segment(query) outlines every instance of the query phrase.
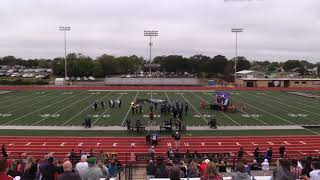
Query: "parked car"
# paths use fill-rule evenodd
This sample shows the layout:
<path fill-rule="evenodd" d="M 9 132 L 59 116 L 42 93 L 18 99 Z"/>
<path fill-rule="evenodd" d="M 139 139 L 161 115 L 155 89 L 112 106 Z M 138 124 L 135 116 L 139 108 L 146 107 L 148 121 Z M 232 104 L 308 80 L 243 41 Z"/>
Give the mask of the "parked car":
<path fill-rule="evenodd" d="M 79 81 L 82 79 L 79 77 L 77 77 L 76 80 Z"/>
<path fill-rule="evenodd" d="M 129 78 L 131 78 L 131 76 L 132 75 L 128 74 L 124 77 Z"/>
<path fill-rule="evenodd" d="M 18 73 L 13 73 L 12 72 L 11 77 L 18 77 Z"/>
<path fill-rule="evenodd" d="M 40 79 L 44 78 L 45 76 L 41 74 L 36 76 L 35 77 L 35 78 Z"/>
<path fill-rule="evenodd" d="M 92 76 L 89 76 L 88 79 L 93 81 L 94 80 L 96 79 Z"/>
<path fill-rule="evenodd" d="M 84 75 L 83 80 L 87 81 L 89 79 L 85 76 Z"/>

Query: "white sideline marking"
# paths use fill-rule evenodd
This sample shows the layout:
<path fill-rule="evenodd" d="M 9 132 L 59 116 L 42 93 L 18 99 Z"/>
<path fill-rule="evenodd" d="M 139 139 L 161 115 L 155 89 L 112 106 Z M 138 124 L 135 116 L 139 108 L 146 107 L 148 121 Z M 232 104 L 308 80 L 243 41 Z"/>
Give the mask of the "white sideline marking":
<path fill-rule="evenodd" d="M 307 112 L 311 114 L 313 114 L 319 116 L 320 116 L 320 114 L 309 111 L 301 108 L 297 107 L 287 104 L 274 100 L 270 99 L 266 99 L 274 102 L 275 102 L 279 104 L 280 104 L 290 107 L 303 111 Z M 253 96 L 255 96 L 254 94 Z"/>
<path fill-rule="evenodd" d="M 312 106 L 311 106 L 307 104 L 311 102 L 309 102 L 301 99 L 297 100 L 299 99 L 293 100 L 293 98 L 289 98 L 289 97 L 280 93 L 278 94 L 281 96 L 282 96 L 291 102 L 305 106 L 311 108 L 316 109 L 320 109 L 320 108 L 319 108 Z M 273 96 L 268 95 L 266 96 L 272 97 L 277 99 L 282 100 L 281 98 Z M 297 101 L 302 101 L 306 103 L 304 104 L 303 104 Z"/>
<path fill-rule="evenodd" d="M 270 115 L 274 117 L 276 117 L 284 121 L 293 125 L 295 125 L 300 126 L 297 124 L 292 122 L 277 115 L 270 113 L 269 112 L 257 107 L 247 103 L 243 102 L 241 102 L 249 106 L 259 110 L 260 111 L 261 111 Z M 255 100 L 254 100 L 254 101 L 258 102 Z"/>
<path fill-rule="evenodd" d="M 131 108 L 131 104 L 130 104 L 127 112 L 121 124 L 122 127 L 126 119 L 130 112 Z M 135 96 L 133 100 L 133 103 L 135 101 L 137 97 L 140 92 L 141 91 L 138 91 Z"/>
<path fill-rule="evenodd" d="M 75 115 L 63 123 L 62 126 L 69 122 L 83 112 L 92 106 L 92 104 L 91 104 L 86 107 L 86 108 L 79 112 Z M 111 91 L 105 95 L 101 98 L 96 101 L 99 101 L 104 98 L 108 96 L 109 94 L 110 96 Z"/>
<path fill-rule="evenodd" d="M 72 98 L 76 96 L 76 95 L 72 96 L 68 97 L 70 98 L 63 99 L 60 101 L 58 101 L 52 104 L 48 105 L 44 107 L 31 112 L 20 117 L 13 120 L 9 121 L 8 122 L 3 124 L 3 125 L 7 125 L 8 124 L 16 121 L 22 118 L 32 114 L 34 113 L 42 110 L 52 106 L 52 105 L 60 103 Z"/>
<path fill-rule="evenodd" d="M 16 106 L 18 104 L 30 101 L 34 99 L 36 99 L 48 96 L 53 94 L 57 94 L 57 92 L 52 92 L 54 93 L 47 94 L 40 96 L 29 99 L 23 100 L 13 104 L 6 106 L 7 107 Z M 33 106 L 40 103 L 50 100 L 52 99 L 51 98 L 42 100 L 41 101 L 34 104 L 31 104 L 31 106 Z M 17 108 L 12 111 L 8 112 L 11 113 L 12 113 L 18 110 L 18 109 L 22 109 L 26 107 L 22 106 L 19 108 Z M 54 95 L 53 97 L 55 97 Z"/>
<path fill-rule="evenodd" d="M 91 96 L 84 96 L 86 97 L 82 99 L 72 103 L 65 107 L 55 112 L 51 115 L 51 117 L 58 117 L 56 116 L 54 115 L 58 115 L 61 116 L 58 114 L 56 114 L 74 105 L 75 104 L 76 104 L 87 99 L 93 95 L 89 95 Z M 37 124 L 41 122 L 50 117 L 50 116 L 46 116 L 48 117 L 45 117 L 36 122 L 30 125 L 32 126 Z M 81 95 L 84 93 L 80 94 Z"/>

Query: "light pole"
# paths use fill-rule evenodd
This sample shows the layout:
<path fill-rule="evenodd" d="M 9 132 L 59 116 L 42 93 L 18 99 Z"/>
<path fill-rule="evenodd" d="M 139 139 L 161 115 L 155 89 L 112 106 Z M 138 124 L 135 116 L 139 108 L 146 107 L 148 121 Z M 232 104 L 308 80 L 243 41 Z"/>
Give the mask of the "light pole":
<path fill-rule="evenodd" d="M 149 36 L 150 38 L 149 44 L 150 48 L 149 57 L 150 65 L 149 63 L 150 77 L 151 75 L 151 62 L 152 58 L 151 53 L 151 48 L 153 44 L 151 40 L 153 36 L 154 37 L 157 37 L 158 35 L 158 30 L 145 30 L 144 32 L 144 36 Z"/>
<path fill-rule="evenodd" d="M 64 47 L 65 53 L 64 57 L 65 63 L 65 81 L 69 80 L 68 79 L 67 72 L 67 64 L 66 55 L 67 57 L 66 47 L 67 43 L 66 45 L 66 31 L 70 31 L 71 30 L 70 26 L 61 26 L 60 25 L 59 30 L 64 32 Z"/>
<path fill-rule="evenodd" d="M 235 62 L 234 67 L 235 71 L 234 76 L 234 82 L 236 86 L 236 79 L 237 65 L 238 56 L 237 53 L 237 34 L 244 31 L 242 30 L 244 29 L 238 28 L 232 28 L 231 31 L 232 32 L 236 34 L 236 44 L 235 48 L 236 46 L 235 50 L 236 48 L 235 53 Z"/>

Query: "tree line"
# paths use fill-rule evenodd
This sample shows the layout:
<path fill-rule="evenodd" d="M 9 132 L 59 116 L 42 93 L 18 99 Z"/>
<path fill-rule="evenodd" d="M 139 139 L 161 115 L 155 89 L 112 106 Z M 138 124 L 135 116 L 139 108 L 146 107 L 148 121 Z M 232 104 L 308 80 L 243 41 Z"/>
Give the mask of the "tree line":
<path fill-rule="evenodd" d="M 68 76 L 87 76 L 104 77 L 109 75 L 132 74 L 141 71 L 148 71 L 148 67 L 146 65 L 151 63 L 143 58 L 135 55 L 129 56 L 120 56 L 118 57 L 106 54 L 101 55 L 94 59 L 80 53 L 71 53 L 67 55 L 67 62 Z M 184 57 L 180 55 L 157 56 L 153 58 L 152 63 L 159 64 L 161 66 L 153 69 L 163 72 L 167 72 L 182 73 L 186 72 L 195 74 L 201 77 L 231 77 L 234 72 L 234 68 L 235 58 L 228 60 L 224 55 L 217 55 L 213 57 L 200 54 L 189 57 Z M 315 67 L 320 68 L 320 63 L 313 64 L 304 60 L 290 60 L 283 62 L 259 61 L 250 61 L 243 57 L 237 57 L 237 71 L 246 70 L 254 70 L 266 72 L 284 71 L 289 72 L 297 72 L 305 76 L 307 70 Z M 19 65 L 28 68 L 52 68 L 55 75 L 64 76 L 64 58 L 59 57 L 52 59 L 30 59 L 26 60 L 12 56 L 6 56 L 0 59 L 0 65 L 14 66 Z"/>

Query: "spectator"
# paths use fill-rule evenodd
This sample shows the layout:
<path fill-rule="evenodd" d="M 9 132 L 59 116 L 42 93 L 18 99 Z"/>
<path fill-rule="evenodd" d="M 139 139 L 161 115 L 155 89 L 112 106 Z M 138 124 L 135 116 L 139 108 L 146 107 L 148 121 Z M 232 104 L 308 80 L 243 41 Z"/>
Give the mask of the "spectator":
<path fill-rule="evenodd" d="M 251 167 L 249 163 L 245 160 L 243 163 L 245 164 L 246 173 L 251 176 Z"/>
<path fill-rule="evenodd" d="M 180 180 L 181 174 L 181 172 L 179 166 L 173 166 L 170 171 L 170 180 Z"/>
<path fill-rule="evenodd" d="M 96 166 L 96 158 L 94 157 L 92 157 L 87 160 L 88 164 L 88 168 L 83 171 L 82 180 L 101 180 L 99 179 L 103 177 L 103 176 L 102 172 L 100 168 Z"/>
<path fill-rule="evenodd" d="M 224 160 L 222 160 L 219 165 L 219 171 L 220 173 L 225 172 L 226 172 L 226 164 Z"/>
<path fill-rule="evenodd" d="M 214 163 L 213 162 L 209 162 L 206 167 L 205 174 L 206 175 L 201 176 L 200 180 L 223 180 L 222 176 L 221 176 L 217 170 L 217 169 Z"/>
<path fill-rule="evenodd" d="M 69 154 L 69 160 L 73 163 L 71 164 L 75 164 L 77 157 L 75 151 L 74 153 L 74 149 L 73 148 Z"/>
<path fill-rule="evenodd" d="M 203 160 L 199 167 L 199 168 L 201 175 L 202 176 L 204 176 L 206 174 L 206 170 L 207 164 L 211 161 L 208 159 L 204 160 Z"/>
<path fill-rule="evenodd" d="M 81 177 L 82 177 L 85 170 L 88 169 L 87 156 L 88 155 L 82 155 L 81 157 L 81 161 L 76 164 L 76 168 L 75 168 L 77 172 L 78 172 Z"/>
<path fill-rule="evenodd" d="M 34 158 L 30 156 L 30 157 L 27 158 L 27 162 L 24 169 L 24 174 L 23 179 L 26 180 L 32 180 L 36 179 L 37 167 L 37 165 Z"/>
<path fill-rule="evenodd" d="M 264 159 L 264 161 L 261 165 L 263 171 L 269 171 L 269 164 L 268 159 Z"/>
<path fill-rule="evenodd" d="M 290 162 L 286 160 L 282 159 L 279 159 L 277 163 L 277 168 L 274 169 L 273 172 L 271 179 L 272 180 L 295 180 L 295 179 L 290 170 Z"/>
<path fill-rule="evenodd" d="M 65 161 L 63 164 L 63 170 L 64 172 L 59 175 L 58 175 L 57 179 L 60 180 L 81 180 L 81 179 L 79 174 L 75 172 L 72 172 L 73 166 L 72 168 L 72 163 L 69 161 Z"/>
<path fill-rule="evenodd" d="M 153 161 L 155 154 L 154 145 L 153 147 L 152 145 L 148 151 L 148 157 L 152 159 Z"/>
<path fill-rule="evenodd" d="M 281 144 L 280 149 L 279 147 L 279 152 L 280 158 L 284 158 L 285 156 L 285 148 L 284 144 Z"/>
<path fill-rule="evenodd" d="M 196 163 L 193 161 L 192 161 L 189 166 L 187 170 L 187 177 L 191 178 L 200 177 L 200 173 Z"/>
<path fill-rule="evenodd" d="M 3 180 L 13 180 L 15 179 L 9 176 L 7 176 L 8 167 L 7 165 L 7 161 L 5 160 L 0 160 L 0 179 Z"/>
<path fill-rule="evenodd" d="M 147 170 L 147 176 L 151 177 L 155 177 L 156 171 L 156 167 L 153 162 L 153 160 L 149 160 L 148 164 L 147 165 L 146 172 Z"/>
<path fill-rule="evenodd" d="M 270 146 L 266 151 L 265 155 L 265 159 L 269 160 L 267 161 L 270 162 L 271 162 L 272 156 L 273 154 L 272 149 Z"/>
<path fill-rule="evenodd" d="M 249 180 L 251 179 L 249 175 L 246 173 L 246 169 L 243 163 L 238 163 L 236 167 L 236 171 L 232 176 L 232 180 Z"/>
<path fill-rule="evenodd" d="M 319 160 L 315 160 L 317 161 L 312 161 L 311 165 L 312 171 L 310 173 L 310 180 L 320 180 L 320 164 Z"/>
<path fill-rule="evenodd" d="M 187 174 L 187 167 L 184 161 L 182 161 L 184 160 L 180 161 L 180 165 L 181 177 L 185 178 Z"/>
<path fill-rule="evenodd" d="M 312 170 L 311 166 L 312 158 L 310 157 L 308 157 L 303 163 L 302 175 L 307 176 L 305 177 L 310 177 L 310 173 Z"/>
<path fill-rule="evenodd" d="M 291 165 L 291 172 L 294 177 L 296 178 L 294 179 L 299 179 L 302 174 L 302 170 L 299 166 L 298 168 L 298 164 L 297 160 L 292 160 Z"/>
<path fill-rule="evenodd" d="M 254 159 L 252 165 L 251 166 L 251 170 L 261 170 L 261 169 L 260 165 L 256 162 L 258 161 Z"/>
<path fill-rule="evenodd" d="M 104 178 L 109 178 L 109 172 L 108 168 L 104 165 L 102 161 L 100 161 L 97 163 L 98 169 L 99 167 L 102 173 L 103 177 Z"/>
<path fill-rule="evenodd" d="M 151 143 L 151 135 L 148 133 L 146 136 L 146 141 L 147 145 L 150 145 Z"/>
<path fill-rule="evenodd" d="M 244 152 L 242 147 L 241 146 L 238 152 L 238 160 L 240 163 L 241 159 L 242 161 L 243 155 Z"/>
<path fill-rule="evenodd" d="M 258 161 L 259 163 L 260 157 L 260 151 L 258 146 L 256 146 L 256 147 L 253 154 L 254 154 L 254 159 Z"/>
<path fill-rule="evenodd" d="M 119 170 L 117 166 L 116 161 L 114 159 L 111 161 L 111 165 L 110 163 L 108 170 L 109 168 L 109 175 L 110 177 L 114 177 L 118 174 L 117 173 Z"/>
<path fill-rule="evenodd" d="M 100 150 L 98 157 L 98 160 L 102 162 L 102 163 L 106 163 L 107 157 L 107 156 L 104 152 L 103 150 Z"/>
<path fill-rule="evenodd" d="M 178 149 L 176 149 L 175 153 L 174 151 L 175 162 L 179 163 L 178 162 L 180 161 L 181 157 L 181 155 Z"/>
<path fill-rule="evenodd" d="M 170 160 L 172 160 L 174 156 L 174 154 L 171 147 L 169 147 L 167 151 L 167 155 Z"/>
<path fill-rule="evenodd" d="M 54 163 L 54 159 L 53 157 L 49 157 L 46 163 L 45 163 L 41 166 L 39 167 L 41 175 L 43 180 L 55 180 L 55 176 L 56 174 L 59 170 L 59 169 Z"/>
<path fill-rule="evenodd" d="M 3 158 L 6 159 L 8 156 L 6 149 L 5 144 L 3 144 L 1 149 Z"/>
<path fill-rule="evenodd" d="M 168 168 L 167 170 L 165 163 L 164 164 L 164 159 L 165 158 L 161 157 L 157 160 L 157 167 L 155 177 L 158 178 L 167 178 L 169 177 Z"/>
<path fill-rule="evenodd" d="M 177 132 L 171 136 L 173 137 L 175 141 L 176 149 L 178 149 L 179 148 L 181 136 L 180 136 L 179 132 Z"/>

